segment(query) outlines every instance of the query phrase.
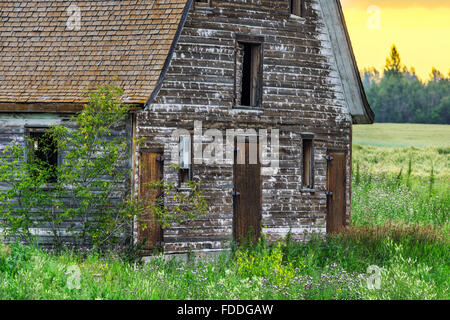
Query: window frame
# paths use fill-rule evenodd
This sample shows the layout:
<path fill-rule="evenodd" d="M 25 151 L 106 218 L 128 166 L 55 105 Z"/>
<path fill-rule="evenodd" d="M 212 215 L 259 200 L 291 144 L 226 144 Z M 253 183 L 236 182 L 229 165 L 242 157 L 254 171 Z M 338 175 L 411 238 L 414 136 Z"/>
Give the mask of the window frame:
<path fill-rule="evenodd" d="M 235 39 L 234 67 L 234 86 L 233 109 L 263 110 L 263 83 L 264 75 L 263 71 L 264 63 L 264 36 L 259 36 L 240 34 L 236 34 Z M 239 93 L 238 90 L 242 90 L 242 83 L 242 79 L 238 79 L 238 58 L 239 48 L 240 44 L 245 44 L 253 46 L 259 46 L 258 55 L 259 53 L 259 63 L 258 67 L 257 72 L 259 76 L 257 80 L 257 84 L 255 96 L 256 96 L 256 104 L 248 106 L 244 105 L 240 102 L 240 100 L 238 104 L 238 97 Z M 241 85 L 239 87 L 238 82 L 241 81 Z M 242 91 L 240 92 L 242 100 Z"/>
<path fill-rule="evenodd" d="M 302 133 L 301 136 L 302 140 L 301 153 L 301 187 L 302 191 L 307 192 L 315 192 L 315 181 L 314 177 L 315 165 L 314 161 L 315 157 L 314 140 L 314 133 Z M 305 181 L 306 173 L 305 169 L 306 165 L 306 161 L 305 152 L 306 143 L 308 143 L 309 149 L 309 158 L 308 156 L 309 164 L 309 181 Z"/>
<path fill-rule="evenodd" d="M 212 0 L 206 0 L 206 2 L 202 2 L 197 0 L 194 0 L 194 7 L 197 8 L 210 8 L 212 5 Z"/>
<path fill-rule="evenodd" d="M 303 0 L 289 0 L 289 11 L 290 15 L 297 17 L 304 17 L 305 9 L 305 1 Z M 294 12 L 294 7 L 293 9 L 294 3 L 294 2 L 298 2 L 298 12 Z"/>
<path fill-rule="evenodd" d="M 179 147 L 178 154 L 179 158 L 178 165 L 180 165 L 180 168 L 178 174 L 178 188 L 181 189 L 185 189 L 189 187 L 185 184 L 187 183 L 181 180 L 183 180 L 184 172 L 182 171 L 187 171 L 187 180 L 192 180 L 193 178 L 193 159 L 194 161 L 193 154 L 193 138 L 192 134 L 188 134 L 190 135 L 180 135 L 178 143 L 178 149 Z M 187 168 L 181 168 L 181 162 L 183 158 L 181 146 L 181 141 L 183 137 L 190 137 L 189 138 L 189 158 L 190 162 Z"/>
<path fill-rule="evenodd" d="M 29 125 L 25 126 L 25 133 L 27 138 L 26 145 L 27 143 L 27 148 L 26 161 L 31 161 L 34 156 L 35 149 L 35 145 L 29 144 L 33 141 L 32 134 L 34 133 L 38 133 L 42 135 L 40 136 L 45 135 L 45 133 L 51 128 L 48 126 L 27 126 Z M 56 163 L 52 164 L 48 164 L 51 165 L 55 167 L 55 177 L 47 182 L 48 186 L 54 184 L 58 182 L 57 168 L 60 164 L 62 160 L 61 155 L 58 149 L 58 148 L 57 144 L 55 147 L 56 159 Z M 30 152 L 33 152 L 33 155 L 30 154 Z"/>

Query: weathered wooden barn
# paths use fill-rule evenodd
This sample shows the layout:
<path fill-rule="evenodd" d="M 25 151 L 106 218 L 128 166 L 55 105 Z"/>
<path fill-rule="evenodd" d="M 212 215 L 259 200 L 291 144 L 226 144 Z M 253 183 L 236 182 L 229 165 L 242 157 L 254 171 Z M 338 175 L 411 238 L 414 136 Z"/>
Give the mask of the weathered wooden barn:
<path fill-rule="evenodd" d="M 170 253 L 197 250 L 211 251 L 223 249 L 230 240 L 240 238 L 250 231 L 275 239 L 284 236 L 291 230 L 293 237 L 299 239 L 311 232 L 333 232 L 349 223 L 351 196 L 351 163 L 352 124 L 371 124 L 374 118 L 363 89 L 339 0 L 143 0 L 99 1 L 87 0 L 65 1 L 31 0 L 17 1 L 1 0 L 0 9 L 0 150 L 14 139 L 23 141 L 26 135 L 42 131 L 50 125 L 64 123 L 84 105 L 83 90 L 118 79 L 118 84 L 125 90 L 124 102 L 133 105 L 133 109 L 119 134 L 132 138 L 146 138 L 143 145 L 133 147 L 129 165 L 133 172 L 134 191 L 151 202 L 153 195 L 142 185 L 156 179 L 178 182 L 181 188 L 185 180 L 191 177 L 201 179 L 210 208 L 210 213 L 191 222 L 178 224 L 163 230 L 155 223 L 144 232 L 137 232 L 139 238 L 148 238 L 148 250 L 157 245 Z M 238 155 L 252 148 L 252 143 L 262 144 L 262 137 L 252 141 L 255 132 L 280 132 L 271 142 L 280 141 L 274 162 L 264 164 L 258 156 L 256 165 L 248 159 L 242 165 L 232 161 L 209 163 L 194 157 L 196 132 L 206 145 L 212 138 L 203 132 L 212 128 L 216 135 L 223 133 L 223 141 Z M 182 171 L 172 169 L 174 147 L 178 150 Z M 183 128 L 189 135 L 177 140 L 173 138 L 173 132 Z M 235 129 L 234 139 L 226 140 L 226 130 Z"/>

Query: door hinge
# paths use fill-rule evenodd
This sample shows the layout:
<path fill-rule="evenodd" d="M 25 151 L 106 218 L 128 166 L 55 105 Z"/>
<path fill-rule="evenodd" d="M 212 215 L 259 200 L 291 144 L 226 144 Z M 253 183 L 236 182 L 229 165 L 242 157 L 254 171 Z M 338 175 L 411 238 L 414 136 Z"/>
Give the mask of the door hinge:
<path fill-rule="evenodd" d="M 330 155 L 326 155 L 328 156 L 325 156 L 325 158 L 327 161 L 331 161 L 334 160 L 334 157 Z"/>
<path fill-rule="evenodd" d="M 164 162 L 165 161 L 165 157 L 163 156 L 158 156 L 156 159 L 156 161 L 160 162 Z"/>
<path fill-rule="evenodd" d="M 325 192 L 326 196 L 332 197 L 333 196 L 333 192 L 331 191 L 327 191 Z"/>
<path fill-rule="evenodd" d="M 233 197 L 237 197 L 240 196 L 240 192 L 239 192 L 234 189 L 233 188 L 232 195 Z"/>

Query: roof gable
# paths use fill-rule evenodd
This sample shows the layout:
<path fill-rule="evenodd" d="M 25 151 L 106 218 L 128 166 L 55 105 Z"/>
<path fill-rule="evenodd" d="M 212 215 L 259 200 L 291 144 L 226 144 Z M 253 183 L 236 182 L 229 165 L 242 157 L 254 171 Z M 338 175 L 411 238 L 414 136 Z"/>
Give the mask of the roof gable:
<path fill-rule="evenodd" d="M 144 104 L 157 86 L 162 72 L 170 57 L 170 53 L 184 14 L 189 8 L 190 0 L 167 0 L 79 1 L 37 0 L 20 1 L 12 0 L 2 0 L 0 4 L 0 103 L 69 103 L 85 101 L 84 91 L 99 84 L 108 83 L 117 78 L 116 83 L 124 89 L 124 102 L 131 103 Z M 74 12 L 68 11 L 70 5 L 76 5 L 80 10 L 80 30 L 69 30 L 68 21 Z"/>
<path fill-rule="evenodd" d="M 375 115 L 371 109 L 366 96 L 362 83 L 347 28 L 341 5 L 339 0 L 319 0 L 324 17 L 324 21 L 328 30 L 329 35 L 338 70 L 342 83 L 345 99 L 349 113 L 352 115 L 353 123 L 358 124 L 369 124 L 374 122 Z"/>

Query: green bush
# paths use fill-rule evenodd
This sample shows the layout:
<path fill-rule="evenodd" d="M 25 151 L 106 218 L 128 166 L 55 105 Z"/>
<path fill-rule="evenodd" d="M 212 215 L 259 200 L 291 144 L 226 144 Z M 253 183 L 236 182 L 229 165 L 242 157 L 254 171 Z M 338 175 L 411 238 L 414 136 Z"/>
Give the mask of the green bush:
<path fill-rule="evenodd" d="M 125 137 L 111 138 L 113 130 L 126 119 L 130 107 L 120 104 L 120 98 L 123 92 L 120 88 L 113 86 L 104 86 L 88 95 L 89 102 L 80 113 L 72 118 L 77 127 L 72 130 L 62 126 L 53 126 L 43 136 L 44 141 L 50 141 L 58 147 L 58 153 L 64 154 L 64 161 L 55 167 L 49 166 L 47 162 L 35 157 L 33 149 L 29 147 L 35 142 L 31 139 L 24 144 L 16 143 L 6 147 L 0 159 L 0 181 L 8 186 L 0 191 L 0 225 L 3 229 L 7 238 L 20 240 L 29 243 L 37 243 L 32 229 L 47 228 L 51 230 L 55 245 L 62 247 L 65 238 L 64 234 L 68 233 L 79 246 L 95 245 L 102 246 L 116 244 L 124 240 L 130 232 L 134 217 L 140 213 L 138 206 L 130 194 L 130 171 L 123 170 L 122 163 L 129 158 L 129 143 Z M 48 143 L 43 147 L 50 148 Z"/>

